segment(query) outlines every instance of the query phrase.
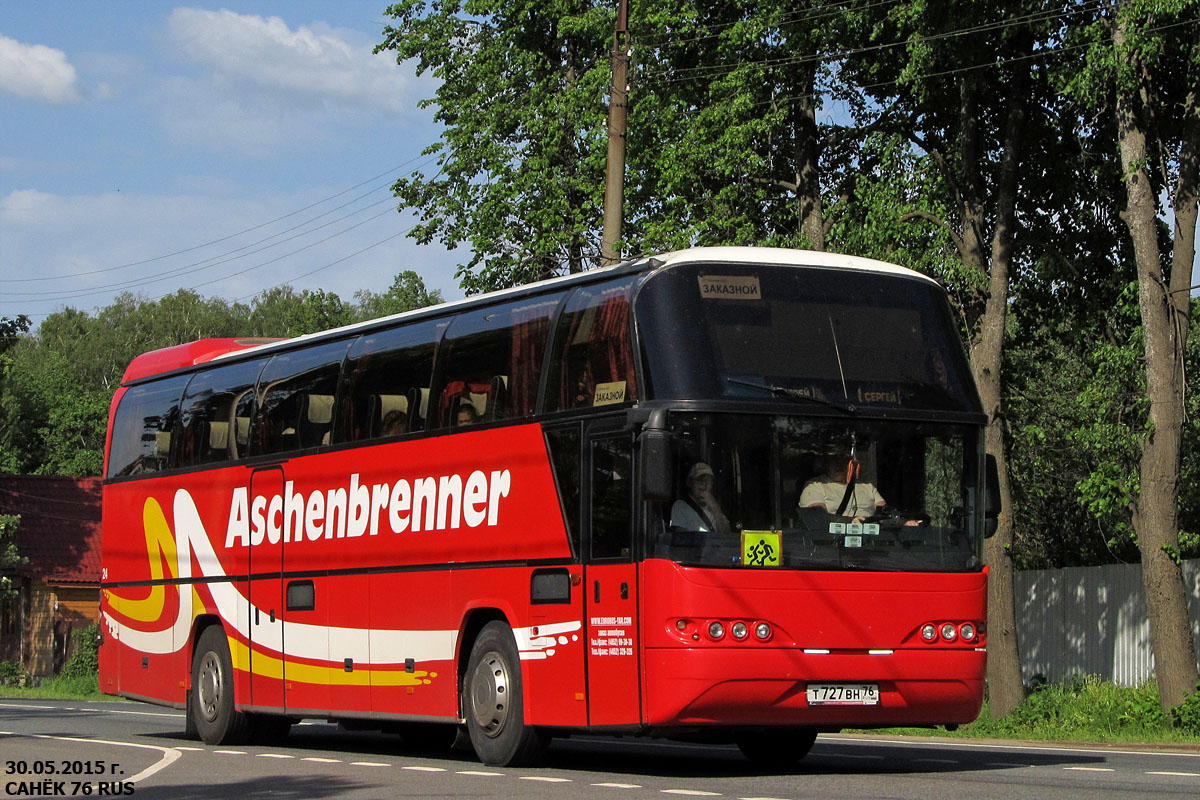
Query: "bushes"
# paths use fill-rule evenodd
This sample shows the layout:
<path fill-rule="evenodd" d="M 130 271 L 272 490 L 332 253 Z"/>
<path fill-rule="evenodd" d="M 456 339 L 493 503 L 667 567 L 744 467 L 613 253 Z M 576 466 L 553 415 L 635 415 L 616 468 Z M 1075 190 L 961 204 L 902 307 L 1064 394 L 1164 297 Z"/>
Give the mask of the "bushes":
<path fill-rule="evenodd" d="M 56 694 L 60 693 L 66 696 L 76 696 L 82 694 L 94 694 L 99 692 L 98 671 L 99 625 L 94 623 L 85 628 L 73 630 L 71 634 L 73 645 L 72 655 L 64 664 L 58 675 L 44 685 L 45 689 Z"/>
<path fill-rule="evenodd" d="M 0 687 L 13 687 L 18 688 L 28 686 L 30 681 L 30 675 L 25 670 L 20 663 L 12 661 L 0 661 Z"/>
<path fill-rule="evenodd" d="M 1200 736 L 1200 685 L 1197 685 L 1197 691 L 1188 696 L 1180 705 L 1172 709 L 1172 719 L 1178 728 L 1193 735 Z"/>

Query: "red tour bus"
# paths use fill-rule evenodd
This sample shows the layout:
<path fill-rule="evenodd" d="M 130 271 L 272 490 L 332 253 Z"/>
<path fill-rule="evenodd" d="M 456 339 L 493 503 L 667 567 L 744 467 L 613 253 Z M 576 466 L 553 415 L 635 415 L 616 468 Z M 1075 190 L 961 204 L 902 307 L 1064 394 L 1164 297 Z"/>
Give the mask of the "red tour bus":
<path fill-rule="evenodd" d="M 984 536 L 995 525 L 981 435 L 985 421 L 943 289 L 923 275 L 885 263 L 827 253 L 715 247 L 668 254 L 289 340 L 207 340 L 142 355 L 130 364 L 112 403 L 103 500 L 102 691 L 187 710 L 188 729 L 212 745 L 281 735 L 300 718 L 324 718 L 430 740 L 464 727 L 479 758 L 496 766 L 533 761 L 555 734 L 590 732 L 735 742 L 749 758 L 778 765 L 804 757 L 819 731 L 901 725 L 953 725 L 973 720 L 981 707 L 986 659 Z"/>

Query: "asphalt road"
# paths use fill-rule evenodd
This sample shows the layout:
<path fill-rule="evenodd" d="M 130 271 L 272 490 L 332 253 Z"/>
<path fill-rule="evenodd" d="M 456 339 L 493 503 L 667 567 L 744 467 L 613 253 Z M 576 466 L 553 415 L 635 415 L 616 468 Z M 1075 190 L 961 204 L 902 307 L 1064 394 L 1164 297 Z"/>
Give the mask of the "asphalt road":
<path fill-rule="evenodd" d="M 1200 750 L 1165 750 L 968 742 L 823 734 L 799 768 L 790 774 L 760 774 L 734 748 L 642 740 L 580 737 L 554 742 L 545 765 L 537 769 L 495 768 L 480 765 L 469 751 L 425 752 L 408 748 L 394 735 L 346 732 L 320 721 L 305 721 L 279 746 L 212 747 L 184 738 L 181 713 L 133 703 L 0 700 L 0 798 L 50 796 L 124 796 L 186 800 L 190 798 L 355 798 L 488 797 L 536 800 L 579 797 L 630 800 L 670 797 L 713 797 L 759 800 L 794 798 L 971 798 L 1004 799 L 1200 797 Z"/>

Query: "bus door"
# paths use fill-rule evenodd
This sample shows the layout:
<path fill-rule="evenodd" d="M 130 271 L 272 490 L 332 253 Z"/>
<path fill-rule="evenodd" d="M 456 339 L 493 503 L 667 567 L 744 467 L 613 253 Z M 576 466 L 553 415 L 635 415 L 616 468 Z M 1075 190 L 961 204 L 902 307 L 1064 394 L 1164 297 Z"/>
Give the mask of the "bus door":
<path fill-rule="evenodd" d="M 271 536 L 272 525 L 282 526 L 282 508 L 277 517 L 269 506 L 272 498 L 282 498 L 284 493 L 284 474 L 282 466 L 273 466 L 253 471 L 250 484 L 251 520 L 256 516 L 255 498 L 263 498 L 268 505 L 256 511 L 264 515 L 266 526 L 261 542 L 251 541 L 249 559 L 250 643 L 251 705 L 260 708 L 284 708 L 283 658 L 282 573 L 283 546 L 281 535 Z"/>
<path fill-rule="evenodd" d="M 587 439 L 585 468 L 587 493 L 585 520 L 585 564 L 584 568 L 585 626 L 587 646 L 588 720 L 591 726 L 636 724 L 641 721 L 638 613 L 638 574 L 634 556 L 632 436 L 627 432 L 617 433 L 597 431 L 593 428 Z"/>

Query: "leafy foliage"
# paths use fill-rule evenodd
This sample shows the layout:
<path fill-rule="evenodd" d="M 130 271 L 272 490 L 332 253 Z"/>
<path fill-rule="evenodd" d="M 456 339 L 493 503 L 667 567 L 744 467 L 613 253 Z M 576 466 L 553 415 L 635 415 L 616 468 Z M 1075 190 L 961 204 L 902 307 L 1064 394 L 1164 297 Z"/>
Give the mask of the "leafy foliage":
<path fill-rule="evenodd" d="M 8 352 L 3 355 L 4 372 L 0 379 L 0 472 L 39 474 L 98 475 L 101 471 L 109 405 L 127 364 L 142 352 L 209 337 L 270 336 L 292 337 L 336 327 L 358 320 L 415 308 L 441 301 L 440 293 L 427 291 L 420 276 L 408 270 L 400 273 L 386 293 L 359 292 L 353 304 L 323 290 L 297 292 L 287 285 L 261 294 L 249 305 L 235 304 L 183 290 L 151 302 L 126 293 L 93 315 L 71 308 L 49 315 L 32 335 L 16 335 Z"/>
<path fill-rule="evenodd" d="M 6 573 L 26 563 L 27 559 L 18 553 L 15 542 L 12 540 L 16 533 L 20 518 L 15 515 L 0 515 L 0 601 L 11 598 L 15 592 L 12 580 Z"/>
<path fill-rule="evenodd" d="M 84 628 L 76 629 L 71 631 L 71 635 L 73 646 L 72 654 L 63 665 L 57 677 L 63 680 L 95 679 L 98 673 L 98 657 L 100 626 L 94 623 Z"/>

